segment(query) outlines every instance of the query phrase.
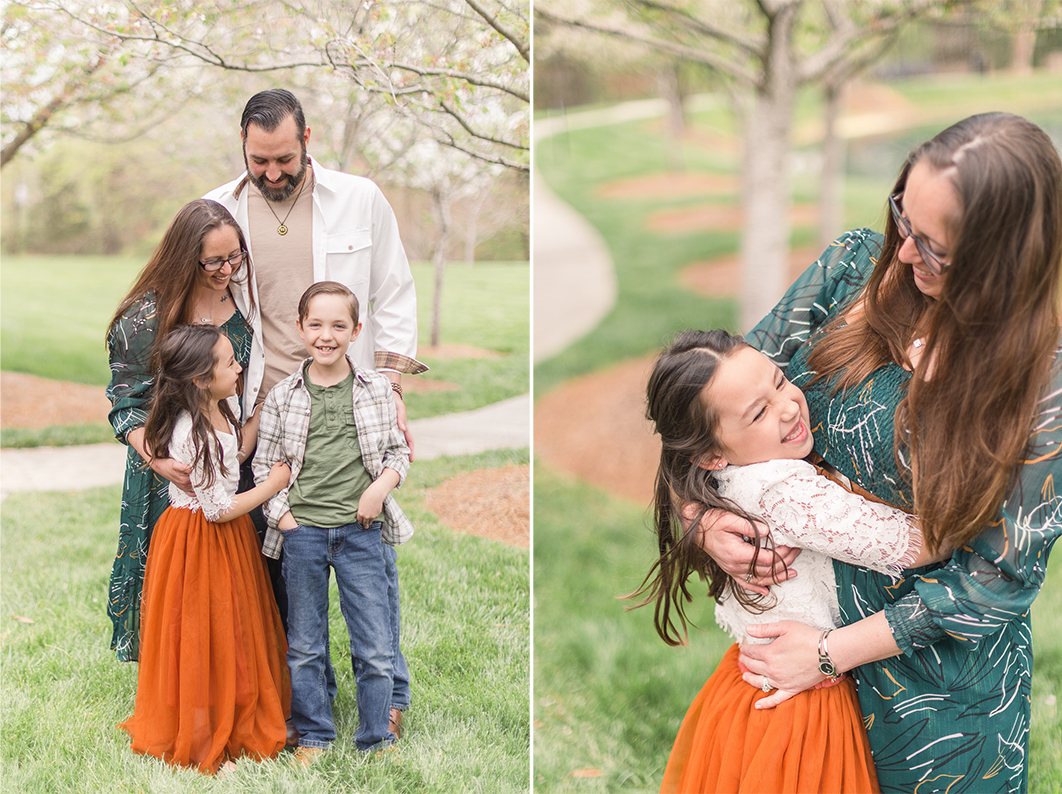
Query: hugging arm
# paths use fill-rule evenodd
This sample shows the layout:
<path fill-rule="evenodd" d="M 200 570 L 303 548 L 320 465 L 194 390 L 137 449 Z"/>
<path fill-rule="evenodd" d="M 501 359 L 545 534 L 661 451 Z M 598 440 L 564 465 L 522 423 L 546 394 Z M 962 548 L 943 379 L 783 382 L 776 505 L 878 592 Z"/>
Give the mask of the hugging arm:
<path fill-rule="evenodd" d="M 134 448 L 143 460 L 158 474 L 184 491 L 191 493 L 190 468 L 172 458 L 154 458 L 146 448 L 144 441 L 144 427 L 148 415 L 154 379 L 150 364 L 152 348 L 157 332 L 157 319 L 155 303 L 152 299 L 145 297 L 128 309 L 112 326 L 107 339 L 111 377 L 105 393 L 112 405 L 108 417 L 117 440 Z"/>
<path fill-rule="evenodd" d="M 954 553 L 943 568 L 919 576 L 912 592 L 880 612 L 834 631 L 829 638 L 830 655 L 840 671 L 896 655 L 914 653 L 948 636 L 966 643 L 973 653 L 979 644 L 989 642 L 1007 623 L 1024 615 L 1042 587 L 1051 548 L 1062 530 L 1062 496 L 1055 493 L 1054 482 L 1062 476 L 1062 427 L 1057 426 L 1062 414 L 1062 379 L 1057 375 L 1048 396 L 1041 402 L 1040 412 L 1031 441 L 1029 453 L 1002 508 L 1000 519 Z M 749 627 L 752 636 L 777 637 L 769 646 L 744 646 L 741 658 L 751 672 L 787 689 L 803 689 L 815 683 L 814 663 L 819 632 L 788 622 Z"/>
<path fill-rule="evenodd" d="M 852 300 L 858 295 L 879 251 L 879 236 L 866 229 L 847 232 L 836 240 L 791 286 L 772 312 L 747 335 L 746 340 L 783 369 L 815 330 L 823 326 L 836 306 Z M 711 511 L 701 523 L 701 545 L 720 567 L 734 579 L 736 584 L 754 592 L 767 593 L 767 586 L 790 577 L 785 568 L 742 539 L 753 534 L 745 520 L 719 511 Z M 799 551 L 781 547 L 781 561 L 788 567 Z M 749 584 L 745 580 L 753 555 L 757 555 L 755 574 Z"/>

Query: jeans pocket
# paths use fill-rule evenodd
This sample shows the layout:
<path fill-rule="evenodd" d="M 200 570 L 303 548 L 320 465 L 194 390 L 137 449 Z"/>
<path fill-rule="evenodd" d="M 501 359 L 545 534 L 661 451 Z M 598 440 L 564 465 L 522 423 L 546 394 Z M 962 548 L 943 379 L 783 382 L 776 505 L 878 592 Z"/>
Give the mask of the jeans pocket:
<path fill-rule="evenodd" d="M 375 520 L 367 527 L 356 521 L 355 526 L 360 530 L 382 530 L 382 520 Z"/>
<path fill-rule="evenodd" d="M 288 529 L 280 529 L 278 526 L 278 530 L 284 538 L 297 532 L 303 528 L 303 524 L 296 524 L 296 526 L 292 528 Z"/>

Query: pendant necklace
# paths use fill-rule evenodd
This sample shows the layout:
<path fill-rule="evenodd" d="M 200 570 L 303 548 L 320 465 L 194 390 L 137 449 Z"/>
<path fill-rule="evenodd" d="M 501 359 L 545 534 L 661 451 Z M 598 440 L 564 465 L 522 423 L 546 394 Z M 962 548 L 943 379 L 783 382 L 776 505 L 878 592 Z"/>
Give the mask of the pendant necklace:
<path fill-rule="evenodd" d="M 214 296 L 211 294 L 210 311 L 210 317 L 201 317 L 201 322 L 205 324 L 214 324 Z M 229 296 L 228 292 L 217 302 L 219 303 L 223 303 L 228 300 Z"/>
<path fill-rule="evenodd" d="M 301 185 L 295 199 L 282 221 L 273 209 L 269 200 L 265 199 L 267 205 L 274 217 L 278 222 L 277 232 L 279 236 L 287 235 L 288 229 L 286 225 L 286 221 L 300 197 L 306 183 L 306 177 L 304 177 Z"/>

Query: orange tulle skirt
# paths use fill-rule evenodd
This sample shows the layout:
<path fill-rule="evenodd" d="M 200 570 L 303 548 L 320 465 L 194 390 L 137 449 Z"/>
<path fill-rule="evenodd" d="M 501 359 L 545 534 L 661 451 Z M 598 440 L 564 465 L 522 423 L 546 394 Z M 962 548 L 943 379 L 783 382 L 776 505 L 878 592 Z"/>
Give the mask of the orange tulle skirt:
<path fill-rule="evenodd" d="M 247 515 L 225 523 L 210 523 L 201 512 L 169 507 L 155 526 L 147 562 L 143 591 L 138 686 L 134 714 L 119 726 L 130 734 L 134 752 L 155 756 L 169 762 L 213 774 L 226 759 L 248 756 L 259 759 L 277 756 L 286 744 L 286 720 L 290 712 L 290 681 L 286 661 L 287 643 L 252 523 Z"/>
<path fill-rule="evenodd" d="M 853 682 L 847 677 L 834 686 L 804 692 L 772 709 L 756 710 L 753 705 L 766 694 L 744 682 L 738 667 L 738 645 L 729 649 L 688 710 L 675 741 L 665 772 L 661 792 L 728 794 L 795 794 L 800 793 L 863 794 L 880 791 Z"/>

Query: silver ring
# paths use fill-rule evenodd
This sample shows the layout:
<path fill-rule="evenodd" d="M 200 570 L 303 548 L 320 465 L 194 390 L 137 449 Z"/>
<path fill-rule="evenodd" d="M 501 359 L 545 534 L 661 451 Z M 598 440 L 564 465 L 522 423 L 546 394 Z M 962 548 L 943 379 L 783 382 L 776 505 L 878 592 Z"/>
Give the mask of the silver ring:
<path fill-rule="evenodd" d="M 754 575 L 752 572 L 745 574 L 744 580 L 746 583 L 750 583 Z"/>
<path fill-rule="evenodd" d="M 761 688 L 763 692 L 768 693 L 774 688 L 770 686 L 767 675 L 763 676 L 763 682 Z"/>

